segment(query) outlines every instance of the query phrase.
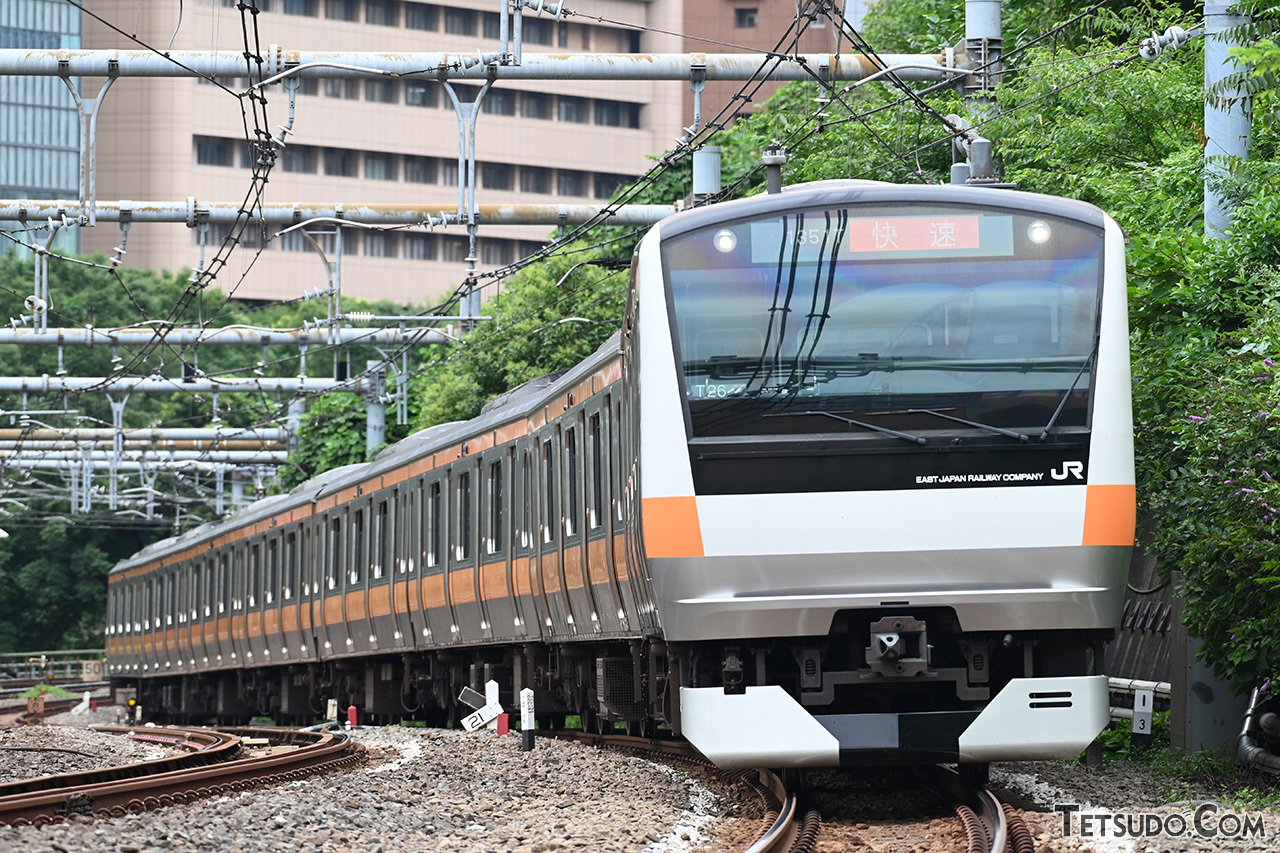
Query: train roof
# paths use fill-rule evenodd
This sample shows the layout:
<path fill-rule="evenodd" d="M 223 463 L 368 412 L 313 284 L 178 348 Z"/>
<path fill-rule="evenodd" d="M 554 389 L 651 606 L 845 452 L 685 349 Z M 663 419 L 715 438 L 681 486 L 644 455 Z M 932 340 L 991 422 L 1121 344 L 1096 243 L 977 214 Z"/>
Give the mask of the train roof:
<path fill-rule="evenodd" d="M 208 522 L 181 534 L 152 544 L 116 564 L 110 574 L 122 572 L 174 552 L 181 551 L 229 531 L 308 503 L 401 466 L 412 460 L 459 441 L 529 415 L 541 404 L 579 382 L 606 362 L 620 350 L 620 333 L 615 333 L 588 358 L 573 367 L 532 379 L 496 397 L 484 406 L 477 418 L 436 425 L 417 432 L 385 448 L 372 460 L 331 469 L 305 481 L 287 493 L 258 500 L 223 519 Z"/>
<path fill-rule="evenodd" d="M 759 217 L 803 207 L 834 207 L 851 204 L 908 203 L 1011 207 L 1031 213 L 1062 216 L 1102 228 L 1107 215 L 1094 205 L 1070 198 L 988 187 L 941 184 L 895 184 L 877 181 L 844 179 L 810 182 L 785 186 L 781 193 L 763 194 L 743 199 L 695 208 L 673 215 L 659 222 L 651 232 L 664 239 L 731 220 Z"/>

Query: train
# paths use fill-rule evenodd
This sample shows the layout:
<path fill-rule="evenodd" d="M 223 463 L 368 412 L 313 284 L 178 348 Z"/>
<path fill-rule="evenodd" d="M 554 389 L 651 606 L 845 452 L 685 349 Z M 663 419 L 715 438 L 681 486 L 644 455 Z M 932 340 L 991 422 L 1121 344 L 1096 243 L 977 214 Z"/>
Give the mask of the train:
<path fill-rule="evenodd" d="M 585 730 L 685 738 L 721 767 L 804 767 L 952 762 L 977 772 L 992 761 L 1076 757 L 1109 721 L 1102 650 L 1119 623 L 1136 517 L 1123 231 L 1106 213 L 1084 202 L 1002 188 L 823 181 L 678 212 L 652 227 L 635 248 L 622 328 L 585 361 L 494 398 L 475 419 L 430 427 L 384 449 L 372 461 L 340 468 L 139 552 L 109 572 L 107 677 L 135 691 L 149 716 L 179 722 L 269 716 L 278 722 L 315 722 L 332 698 L 375 721 L 457 722 L 461 689 L 497 681 L 504 707 L 532 688 L 538 726 L 559 727 L 575 715 Z"/>

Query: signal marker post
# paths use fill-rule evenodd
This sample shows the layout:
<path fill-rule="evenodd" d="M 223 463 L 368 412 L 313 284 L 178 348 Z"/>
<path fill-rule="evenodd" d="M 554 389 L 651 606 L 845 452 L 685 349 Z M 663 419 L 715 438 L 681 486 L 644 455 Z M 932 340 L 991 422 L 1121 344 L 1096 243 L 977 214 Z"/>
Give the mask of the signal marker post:
<path fill-rule="evenodd" d="M 503 710 L 501 705 L 496 701 L 489 701 L 487 696 L 483 695 L 472 689 L 464 687 L 458 699 L 476 709 L 475 712 L 463 718 L 462 725 L 466 731 L 471 732 L 476 730 L 495 720 Z M 496 683 L 491 681 L 495 688 L 492 692 L 496 695 Z M 487 684 L 486 686 L 486 692 L 490 692 Z"/>
<path fill-rule="evenodd" d="M 1150 746 L 1152 737 L 1154 690 L 1150 689 L 1134 689 L 1134 709 L 1131 736 L 1131 743 L 1133 747 L 1145 748 Z"/>
<path fill-rule="evenodd" d="M 534 749 L 534 731 L 535 725 L 534 702 L 534 691 L 530 688 L 523 688 L 520 693 L 522 748 L 526 752 Z"/>

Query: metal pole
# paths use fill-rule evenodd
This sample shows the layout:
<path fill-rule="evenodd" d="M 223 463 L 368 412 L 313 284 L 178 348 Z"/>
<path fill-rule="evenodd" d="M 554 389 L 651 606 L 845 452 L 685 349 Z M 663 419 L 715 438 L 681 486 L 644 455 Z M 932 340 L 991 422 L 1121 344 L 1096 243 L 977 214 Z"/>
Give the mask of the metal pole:
<path fill-rule="evenodd" d="M 1206 163 L 1204 218 L 1205 235 L 1211 238 L 1223 238 L 1231 225 L 1233 214 L 1223 192 L 1224 184 L 1234 165 L 1232 161 L 1247 159 L 1251 134 L 1251 103 L 1248 94 L 1237 88 L 1223 96 L 1207 98 L 1205 103 Z M 1225 30 L 1248 24 L 1248 17 L 1228 13 L 1234 4 L 1205 2 L 1205 84 L 1207 89 L 1231 74 L 1241 70 L 1230 55 L 1230 49 L 1240 44 L 1230 39 Z"/>
<path fill-rule="evenodd" d="M 999 83 L 1000 61 L 1002 53 L 1001 22 L 1001 0 L 965 0 L 965 45 L 970 67 L 981 68 L 964 88 L 973 116 L 989 117 L 997 111 L 992 91 Z"/>

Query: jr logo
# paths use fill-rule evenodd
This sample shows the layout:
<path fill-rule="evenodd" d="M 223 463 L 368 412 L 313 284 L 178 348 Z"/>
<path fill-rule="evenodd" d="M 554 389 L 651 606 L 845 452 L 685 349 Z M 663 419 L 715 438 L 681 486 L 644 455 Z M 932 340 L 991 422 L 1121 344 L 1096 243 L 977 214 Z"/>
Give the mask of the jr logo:
<path fill-rule="evenodd" d="M 1061 472 L 1056 469 L 1051 469 L 1050 474 L 1054 480 L 1066 480 L 1069 476 L 1073 476 L 1078 480 L 1083 480 L 1084 463 L 1078 461 L 1064 461 Z"/>

